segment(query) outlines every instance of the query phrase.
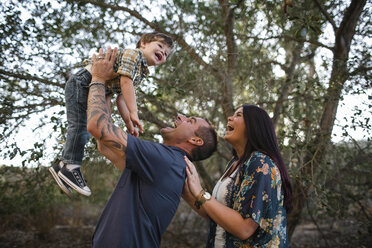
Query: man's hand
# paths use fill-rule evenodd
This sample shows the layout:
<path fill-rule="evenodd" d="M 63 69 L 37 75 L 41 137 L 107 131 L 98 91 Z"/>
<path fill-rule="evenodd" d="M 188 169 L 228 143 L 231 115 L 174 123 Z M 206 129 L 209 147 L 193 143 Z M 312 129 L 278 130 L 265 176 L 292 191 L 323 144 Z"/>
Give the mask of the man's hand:
<path fill-rule="evenodd" d="M 105 92 L 105 86 L 103 82 L 112 78 L 113 74 L 113 67 L 117 49 L 112 50 L 109 46 L 106 55 L 103 55 L 103 50 L 100 48 L 98 56 L 94 55 L 92 57 L 93 64 L 92 67 L 92 83 L 89 88 L 87 111 L 87 130 L 96 138 L 99 151 L 107 158 L 111 161 L 121 170 L 125 169 L 127 142 L 128 136 L 124 131 L 112 123 L 110 113 L 109 107 L 106 101 Z"/>
<path fill-rule="evenodd" d="M 92 82 L 105 82 L 118 76 L 118 74 L 114 72 L 113 67 L 115 60 L 117 52 L 117 47 L 112 50 L 110 46 L 107 49 L 107 50 L 106 54 L 103 54 L 103 49 L 101 48 L 99 49 L 99 53 L 96 57 L 96 54 L 93 54 L 92 59 L 93 62 L 91 70 L 92 78 Z"/>

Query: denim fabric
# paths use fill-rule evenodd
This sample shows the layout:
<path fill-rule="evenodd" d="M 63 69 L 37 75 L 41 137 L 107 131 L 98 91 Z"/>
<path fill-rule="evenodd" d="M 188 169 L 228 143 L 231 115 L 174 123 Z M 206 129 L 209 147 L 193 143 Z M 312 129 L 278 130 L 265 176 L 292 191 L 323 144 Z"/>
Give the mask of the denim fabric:
<path fill-rule="evenodd" d="M 67 132 L 66 140 L 62 154 L 61 160 L 66 164 L 76 164 L 81 165 L 84 155 L 85 144 L 89 141 L 90 135 L 88 132 L 86 127 L 87 123 L 87 102 L 89 90 L 89 84 L 91 81 L 91 74 L 85 69 L 81 69 L 68 80 L 65 87 L 65 99 L 66 103 L 68 127 Z"/>

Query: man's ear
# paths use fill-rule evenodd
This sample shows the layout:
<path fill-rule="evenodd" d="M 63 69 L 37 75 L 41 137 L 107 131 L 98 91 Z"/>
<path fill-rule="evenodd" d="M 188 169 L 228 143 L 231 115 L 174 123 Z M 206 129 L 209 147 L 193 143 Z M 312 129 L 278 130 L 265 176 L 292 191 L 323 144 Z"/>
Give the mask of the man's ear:
<path fill-rule="evenodd" d="M 198 146 L 202 146 L 204 143 L 203 139 L 197 136 L 192 136 L 194 137 L 190 137 L 187 141 L 192 144 Z"/>

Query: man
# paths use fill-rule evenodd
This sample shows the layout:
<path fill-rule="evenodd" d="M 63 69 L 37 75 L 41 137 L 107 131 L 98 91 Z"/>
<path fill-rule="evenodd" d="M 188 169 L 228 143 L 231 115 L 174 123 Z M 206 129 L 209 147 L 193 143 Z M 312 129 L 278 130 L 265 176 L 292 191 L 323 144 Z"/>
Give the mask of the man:
<path fill-rule="evenodd" d="M 116 55 L 116 49 L 112 51 L 109 47 L 105 56 L 101 48 L 98 56 L 93 55 L 92 78 L 88 100 L 88 108 L 87 113 L 88 117 L 87 130 L 97 139 L 98 149 L 123 172 L 112 194 L 101 215 L 93 235 L 93 247 L 160 247 L 161 236 L 166 229 L 174 215 L 179 204 L 185 177 L 185 168 L 184 155 L 193 160 L 199 160 L 207 158 L 215 151 L 217 141 L 215 132 L 205 119 L 194 117 L 188 118 L 182 115 L 177 116 L 174 128 L 169 127 L 161 129 L 161 134 L 164 140 L 163 144 L 141 140 L 128 134 L 112 124 L 108 108 L 105 102 L 105 86 L 104 82 L 115 76 L 112 71 L 114 59 Z"/>

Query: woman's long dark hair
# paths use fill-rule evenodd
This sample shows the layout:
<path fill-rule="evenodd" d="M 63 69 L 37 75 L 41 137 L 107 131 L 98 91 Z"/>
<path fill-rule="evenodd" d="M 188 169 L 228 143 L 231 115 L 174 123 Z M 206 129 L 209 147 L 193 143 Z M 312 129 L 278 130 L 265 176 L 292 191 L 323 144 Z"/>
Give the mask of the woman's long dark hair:
<path fill-rule="evenodd" d="M 251 156 L 252 152 L 257 151 L 261 152 L 269 156 L 276 164 L 280 171 L 282 183 L 282 188 L 284 191 L 284 203 L 287 213 L 291 212 L 292 208 L 292 189 L 287 169 L 283 161 L 278 144 L 273 123 L 266 111 L 257 106 L 244 104 L 243 107 L 243 115 L 247 133 L 248 140 L 245 147 L 245 152 L 238 162 L 238 166 L 240 166 Z M 234 151 L 234 156 L 236 156 L 236 152 Z"/>

